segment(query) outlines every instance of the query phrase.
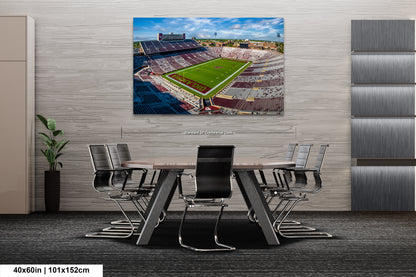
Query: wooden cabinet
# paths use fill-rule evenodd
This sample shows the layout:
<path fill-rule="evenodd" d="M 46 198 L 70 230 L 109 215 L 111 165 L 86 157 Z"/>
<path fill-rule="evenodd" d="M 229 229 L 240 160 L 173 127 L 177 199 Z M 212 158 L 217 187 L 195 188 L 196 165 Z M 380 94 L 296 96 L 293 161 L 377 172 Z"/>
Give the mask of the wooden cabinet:
<path fill-rule="evenodd" d="M 34 131 L 35 102 L 34 93 L 34 20 L 27 16 L 0 16 L 0 125 L 1 129 L 0 136 L 0 214 L 23 214 L 32 212 L 32 199 L 34 195 L 34 153 L 35 145 L 34 140 L 35 136 Z"/>

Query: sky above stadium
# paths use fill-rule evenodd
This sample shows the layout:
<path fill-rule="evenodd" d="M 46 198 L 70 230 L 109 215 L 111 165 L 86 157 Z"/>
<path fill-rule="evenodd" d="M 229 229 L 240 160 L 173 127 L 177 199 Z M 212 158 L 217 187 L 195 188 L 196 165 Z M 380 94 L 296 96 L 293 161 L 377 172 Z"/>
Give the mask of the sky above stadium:
<path fill-rule="evenodd" d="M 242 39 L 257 40 L 276 41 L 283 42 L 284 36 L 284 18 L 134 18 L 133 25 L 133 37 L 134 41 L 156 40 L 158 33 L 171 33 L 180 34 L 185 33 L 187 38 L 195 37 L 198 39 Z"/>

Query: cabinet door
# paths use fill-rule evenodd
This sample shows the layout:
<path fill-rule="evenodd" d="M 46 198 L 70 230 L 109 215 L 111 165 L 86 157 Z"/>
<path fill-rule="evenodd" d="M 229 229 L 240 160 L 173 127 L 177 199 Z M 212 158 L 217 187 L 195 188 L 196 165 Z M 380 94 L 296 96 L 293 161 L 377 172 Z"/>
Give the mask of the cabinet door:
<path fill-rule="evenodd" d="M 26 150 L 26 106 L 25 91 L 26 87 L 25 80 L 25 62 L 0 62 L 0 126 L 1 130 L 0 135 L 0 175 L 2 179 L 0 187 L 0 213 L 27 213 L 27 205 L 28 189 L 27 185 Z"/>
<path fill-rule="evenodd" d="M 26 17 L 20 16 L 6 16 L 4 17 L 0 17 L 0 61 L 24 61 L 26 58 Z"/>

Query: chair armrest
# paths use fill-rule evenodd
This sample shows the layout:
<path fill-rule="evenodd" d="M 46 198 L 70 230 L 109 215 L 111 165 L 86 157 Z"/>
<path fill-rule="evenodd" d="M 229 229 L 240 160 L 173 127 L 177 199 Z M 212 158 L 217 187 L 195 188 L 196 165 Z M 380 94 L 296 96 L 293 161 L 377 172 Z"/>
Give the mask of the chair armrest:
<path fill-rule="evenodd" d="M 183 176 L 181 175 L 185 175 L 189 176 L 194 177 L 192 173 L 188 172 L 181 172 L 180 175 Z"/>
<path fill-rule="evenodd" d="M 319 170 L 311 168 L 290 168 L 288 169 L 287 170 L 287 171 L 298 172 L 319 172 Z"/>
<path fill-rule="evenodd" d="M 192 179 L 196 176 L 193 175 L 193 173 L 187 172 L 182 172 L 178 174 L 178 176 L 180 179 L 183 175 L 188 176 L 189 176 L 190 179 Z"/>
<path fill-rule="evenodd" d="M 95 171 L 94 174 L 105 172 L 119 172 L 128 171 L 125 169 L 121 169 L 121 168 L 119 169 L 100 169 Z"/>
<path fill-rule="evenodd" d="M 131 171 L 140 170 L 144 172 L 146 172 L 149 170 L 142 168 L 138 168 L 122 167 L 118 167 L 120 168 L 115 168 L 115 170 L 127 170 Z"/>
<path fill-rule="evenodd" d="M 286 167 L 284 168 L 273 168 L 273 172 L 280 170 L 288 170 L 293 168 L 295 167 Z"/>

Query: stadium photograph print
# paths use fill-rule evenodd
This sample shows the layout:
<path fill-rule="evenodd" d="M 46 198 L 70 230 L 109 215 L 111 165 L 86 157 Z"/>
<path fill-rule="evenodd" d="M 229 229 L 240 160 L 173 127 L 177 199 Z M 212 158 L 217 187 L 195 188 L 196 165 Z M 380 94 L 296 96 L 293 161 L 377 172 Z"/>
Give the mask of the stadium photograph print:
<path fill-rule="evenodd" d="M 133 114 L 222 114 L 231 115 L 244 114 L 267 115 L 282 115 L 284 110 L 284 19 L 279 17 L 271 18 L 138 18 L 133 18 Z"/>

